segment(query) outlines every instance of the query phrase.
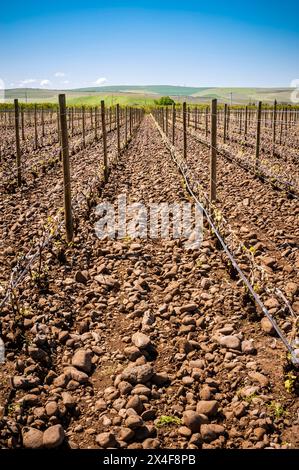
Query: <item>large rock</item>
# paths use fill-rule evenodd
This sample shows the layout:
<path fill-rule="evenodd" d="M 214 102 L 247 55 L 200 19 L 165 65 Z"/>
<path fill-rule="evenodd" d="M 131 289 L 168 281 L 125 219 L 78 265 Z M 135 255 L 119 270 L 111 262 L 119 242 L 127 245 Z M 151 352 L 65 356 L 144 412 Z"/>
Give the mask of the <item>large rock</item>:
<path fill-rule="evenodd" d="M 241 349 L 244 354 L 255 354 L 256 352 L 256 348 L 255 348 L 253 340 L 244 340 L 241 345 Z"/>
<path fill-rule="evenodd" d="M 269 384 L 270 383 L 268 377 L 258 372 L 254 371 L 253 372 L 249 372 L 248 375 L 249 377 L 252 381 L 257 382 L 263 387 L 267 387 Z"/>
<path fill-rule="evenodd" d="M 222 436 L 225 432 L 225 428 L 223 426 L 216 424 L 203 424 L 201 427 L 201 433 L 202 439 L 206 442 L 210 442 L 218 438 L 220 434 Z"/>
<path fill-rule="evenodd" d="M 234 335 L 227 335 L 229 336 L 225 336 L 221 337 L 219 341 L 220 345 L 229 349 L 233 349 L 240 350 L 241 344 L 241 342 L 238 336 Z"/>
<path fill-rule="evenodd" d="M 219 403 L 215 400 L 202 400 L 198 402 L 197 405 L 196 409 L 197 413 L 202 414 L 208 416 L 214 416 L 217 412 L 219 405 Z"/>
<path fill-rule="evenodd" d="M 91 353 L 82 349 L 78 349 L 75 353 L 72 359 L 72 365 L 81 370 L 87 373 L 89 373 L 91 370 L 92 365 L 91 360 Z"/>
<path fill-rule="evenodd" d="M 55 448 L 60 446 L 64 440 L 65 436 L 64 431 L 61 425 L 57 424 L 50 427 L 44 432 L 43 437 L 43 443 L 46 448 Z"/>
<path fill-rule="evenodd" d="M 69 380 L 71 379 L 76 381 L 80 383 L 84 383 L 88 381 L 89 380 L 88 376 L 85 372 L 78 370 L 74 367 L 67 367 L 64 369 L 64 373 Z"/>
<path fill-rule="evenodd" d="M 207 416 L 203 415 L 191 410 L 188 410 L 183 413 L 183 424 L 189 428 L 192 432 L 196 433 L 200 431 L 200 426 L 209 422 Z"/>
<path fill-rule="evenodd" d="M 96 441 L 100 447 L 105 448 L 111 447 L 115 447 L 116 443 L 115 437 L 112 433 L 108 432 L 104 432 L 98 435 L 97 434 Z"/>
<path fill-rule="evenodd" d="M 149 337 L 143 333 L 141 332 L 137 332 L 132 335 L 132 341 L 135 346 L 140 349 L 146 349 L 151 343 L 151 341 Z"/>
<path fill-rule="evenodd" d="M 122 380 L 126 381 L 132 384 L 141 383 L 145 383 L 151 379 L 153 375 L 153 369 L 151 365 L 149 364 L 143 364 L 145 365 L 135 366 L 130 366 L 125 369 L 122 373 L 121 376 Z"/>
<path fill-rule="evenodd" d="M 37 429 L 33 428 L 29 428 L 23 432 L 22 436 L 23 440 L 23 445 L 25 448 L 38 449 L 42 448 L 43 446 L 43 432 Z"/>
<path fill-rule="evenodd" d="M 272 324 L 268 318 L 267 317 L 263 317 L 261 321 L 261 327 L 263 331 L 270 335 L 274 335 L 275 334 L 275 330 Z"/>

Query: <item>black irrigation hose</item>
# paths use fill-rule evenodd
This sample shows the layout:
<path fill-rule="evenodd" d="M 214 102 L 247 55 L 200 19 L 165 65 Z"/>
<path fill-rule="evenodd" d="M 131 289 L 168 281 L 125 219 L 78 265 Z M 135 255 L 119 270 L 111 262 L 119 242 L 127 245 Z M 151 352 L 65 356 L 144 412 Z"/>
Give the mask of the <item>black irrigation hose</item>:
<path fill-rule="evenodd" d="M 260 297 L 256 293 L 245 275 L 234 258 L 221 236 L 213 222 L 212 218 L 193 192 L 188 179 L 177 156 L 177 153 L 174 146 L 171 145 L 168 139 L 155 119 L 153 115 L 151 115 L 156 126 L 161 135 L 163 141 L 169 150 L 174 161 L 178 167 L 185 181 L 188 191 L 204 214 L 213 231 L 217 237 L 223 249 L 242 280 L 250 292 L 255 301 L 269 320 L 273 326 L 291 356 L 292 363 L 296 366 L 299 366 L 299 355 L 298 358 L 292 346 L 284 335 L 274 319 L 264 305 Z"/>

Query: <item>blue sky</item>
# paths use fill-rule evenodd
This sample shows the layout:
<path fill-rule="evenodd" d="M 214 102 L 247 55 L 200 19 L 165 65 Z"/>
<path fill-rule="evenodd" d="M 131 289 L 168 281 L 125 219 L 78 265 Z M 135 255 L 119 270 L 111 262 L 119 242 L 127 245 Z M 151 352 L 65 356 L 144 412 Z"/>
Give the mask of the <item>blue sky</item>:
<path fill-rule="evenodd" d="M 98 1 L 71 1 L 57 0 L 39 2 L 29 1 L 7 2 L 0 9 L 0 76 L 7 88 L 19 86 L 54 88 L 71 88 L 92 86 L 104 84 L 111 85 L 126 84 L 130 85 L 165 84 L 196 86 L 289 86 L 291 81 L 299 77 L 299 2 L 257 1 L 216 1 L 211 2 L 191 1 Z"/>

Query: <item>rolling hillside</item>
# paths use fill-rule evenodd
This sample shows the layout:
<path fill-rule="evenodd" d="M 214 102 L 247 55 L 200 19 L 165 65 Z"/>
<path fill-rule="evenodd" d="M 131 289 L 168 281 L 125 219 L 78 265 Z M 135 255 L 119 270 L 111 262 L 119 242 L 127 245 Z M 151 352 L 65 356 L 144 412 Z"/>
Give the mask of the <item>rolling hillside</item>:
<path fill-rule="evenodd" d="M 275 99 L 281 103 L 290 103 L 292 88 L 238 88 L 218 87 L 214 88 L 210 87 L 188 87 L 164 85 L 134 86 L 107 86 L 66 90 L 57 90 L 26 88 L 9 89 L 5 90 L 5 100 L 8 102 L 16 98 L 23 102 L 40 102 L 44 101 L 51 102 L 57 101 L 58 94 L 62 92 L 66 92 L 68 104 L 97 104 L 100 99 L 104 99 L 110 103 L 115 104 L 115 103 L 136 105 L 141 104 L 153 104 L 154 100 L 162 96 L 168 95 L 172 97 L 177 101 L 181 101 L 185 100 L 194 103 L 199 103 L 206 102 L 213 98 L 217 98 L 221 102 L 240 104 L 262 100 L 263 102 L 270 103 Z"/>

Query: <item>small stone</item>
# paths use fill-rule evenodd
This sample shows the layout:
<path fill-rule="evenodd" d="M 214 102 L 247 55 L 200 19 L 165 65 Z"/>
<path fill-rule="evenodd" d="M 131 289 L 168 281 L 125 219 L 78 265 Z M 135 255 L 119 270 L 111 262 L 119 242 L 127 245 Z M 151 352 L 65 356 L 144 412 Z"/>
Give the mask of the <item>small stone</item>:
<path fill-rule="evenodd" d="M 263 331 L 270 335 L 274 335 L 276 332 L 272 324 L 268 318 L 267 317 L 263 317 L 261 321 L 261 327 Z"/>
<path fill-rule="evenodd" d="M 229 336 L 225 336 L 221 337 L 219 341 L 220 345 L 225 347 L 229 349 L 233 349 L 240 350 L 241 342 L 239 338 L 235 335 L 227 335 Z"/>
<path fill-rule="evenodd" d="M 100 447 L 105 448 L 115 447 L 116 443 L 116 442 L 115 438 L 113 434 L 109 432 L 104 432 L 102 433 L 97 435 L 96 440 Z"/>
<path fill-rule="evenodd" d="M 160 448 L 160 443 L 158 439 L 150 438 L 148 438 L 144 440 L 142 444 L 143 449 L 155 449 Z"/>
<path fill-rule="evenodd" d="M 107 405 L 104 399 L 100 399 L 96 401 L 95 406 L 95 410 L 98 411 L 105 411 L 103 410 L 107 409 Z"/>
<path fill-rule="evenodd" d="M 77 271 L 75 275 L 75 278 L 76 282 L 80 283 L 85 284 L 87 283 L 87 279 L 84 274 L 80 271 Z"/>
<path fill-rule="evenodd" d="M 43 435 L 43 443 L 46 448 L 55 448 L 60 446 L 64 440 L 65 436 L 63 428 L 60 424 L 59 424 L 52 426 L 47 429 L 46 430 Z"/>
<path fill-rule="evenodd" d="M 136 414 L 140 414 L 142 413 L 144 408 L 143 405 L 143 404 L 138 395 L 133 395 L 128 401 L 126 405 L 127 410 L 128 409 L 131 408 L 135 410 L 138 413 Z"/>
<path fill-rule="evenodd" d="M 299 287 L 296 283 L 292 282 L 288 282 L 286 285 L 285 289 L 286 293 L 291 295 L 295 295 L 299 293 Z"/>
<path fill-rule="evenodd" d="M 233 408 L 233 412 L 236 417 L 236 418 L 240 418 L 240 417 L 244 416 L 245 412 L 246 412 L 246 408 L 244 404 L 242 403 L 236 403 Z"/>
<path fill-rule="evenodd" d="M 191 410 L 188 410 L 183 413 L 183 424 L 189 428 L 193 432 L 199 432 L 200 430 L 200 426 L 209 422 L 207 416 L 203 415 Z"/>
<path fill-rule="evenodd" d="M 188 427 L 184 426 L 180 426 L 178 429 L 178 433 L 182 436 L 188 438 L 190 437 L 192 433 L 190 429 Z"/>
<path fill-rule="evenodd" d="M 38 449 L 42 448 L 43 446 L 43 432 L 37 429 L 31 427 L 25 430 L 22 434 L 23 441 L 23 445 L 25 448 Z"/>
<path fill-rule="evenodd" d="M 87 373 L 89 373 L 91 370 L 92 365 L 91 360 L 91 353 L 82 349 L 78 349 L 75 353 L 72 359 L 72 365 L 81 370 Z"/>
<path fill-rule="evenodd" d="M 271 268 L 273 268 L 276 264 L 276 260 L 274 258 L 267 256 L 265 256 L 261 258 L 262 262 L 267 266 Z"/>
<path fill-rule="evenodd" d="M 135 346 L 140 349 L 146 349 L 151 343 L 151 341 L 149 337 L 143 333 L 141 332 L 137 332 L 132 335 L 132 341 Z"/>
<path fill-rule="evenodd" d="M 256 353 L 256 349 L 254 346 L 253 340 L 243 340 L 241 344 L 241 351 L 245 354 L 254 354 Z"/>
<path fill-rule="evenodd" d="M 198 402 L 197 405 L 196 409 L 197 413 L 202 414 L 208 416 L 214 416 L 217 412 L 219 405 L 219 403 L 215 400 L 205 401 L 207 400 L 202 400 Z"/>
<path fill-rule="evenodd" d="M 267 307 L 269 309 L 277 308 L 279 307 L 279 303 L 277 299 L 274 297 L 267 299 L 264 303 L 265 307 Z"/>
<path fill-rule="evenodd" d="M 56 402 L 54 401 L 50 401 L 52 402 L 47 403 L 45 407 L 46 412 L 47 416 L 51 417 L 56 415 L 58 411 L 58 406 Z"/>
<path fill-rule="evenodd" d="M 186 304 L 181 307 L 180 308 L 180 312 L 182 313 L 189 312 L 193 312 L 197 310 L 198 309 L 198 305 L 194 303 L 189 303 L 191 304 Z"/>
<path fill-rule="evenodd" d="M 74 396 L 67 392 L 63 392 L 61 395 L 62 397 L 63 403 L 67 408 L 71 408 L 75 406 L 76 404 L 76 398 Z"/>
<path fill-rule="evenodd" d="M 206 442 L 210 442 L 218 438 L 220 436 L 218 435 L 223 435 L 225 431 L 225 429 L 223 426 L 215 424 L 203 424 L 201 427 L 201 433 L 202 439 Z"/>
<path fill-rule="evenodd" d="M 124 427 L 122 427 L 118 435 L 118 439 L 123 441 L 126 442 L 130 441 L 134 436 L 134 432 L 132 429 Z"/>
<path fill-rule="evenodd" d="M 144 365 L 136 366 L 130 366 L 123 371 L 121 375 L 121 378 L 125 381 L 127 381 L 132 384 L 141 383 L 145 383 L 151 379 L 153 375 L 153 369 L 151 365 L 149 364 L 142 364 Z"/>
<path fill-rule="evenodd" d="M 65 368 L 65 374 L 68 378 L 73 380 L 79 383 L 84 383 L 88 381 L 88 376 L 85 372 L 78 370 L 74 367 L 69 367 Z"/>
<path fill-rule="evenodd" d="M 128 382 L 122 381 L 118 384 L 118 388 L 120 391 L 121 395 L 126 395 L 130 394 L 133 388 L 133 386 Z"/>
<path fill-rule="evenodd" d="M 249 372 L 248 374 L 249 378 L 255 382 L 257 382 L 263 387 L 267 387 L 269 384 L 270 383 L 268 377 L 258 372 L 254 372 L 256 371 L 252 372 Z"/>
<path fill-rule="evenodd" d="M 127 427 L 131 429 L 135 429 L 139 428 L 143 425 L 143 421 L 141 417 L 137 415 L 130 415 L 125 421 L 126 428 Z"/>
<path fill-rule="evenodd" d="M 255 436 L 258 440 L 262 440 L 266 432 L 267 431 L 264 428 L 260 427 L 254 429 L 254 434 Z"/>
<path fill-rule="evenodd" d="M 124 354 L 129 360 L 133 362 L 137 360 L 136 359 L 142 355 L 138 347 L 134 346 L 129 346 L 124 349 Z"/>

